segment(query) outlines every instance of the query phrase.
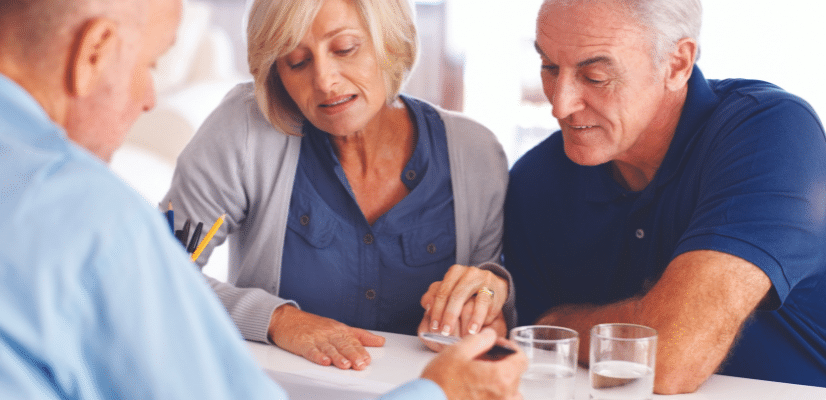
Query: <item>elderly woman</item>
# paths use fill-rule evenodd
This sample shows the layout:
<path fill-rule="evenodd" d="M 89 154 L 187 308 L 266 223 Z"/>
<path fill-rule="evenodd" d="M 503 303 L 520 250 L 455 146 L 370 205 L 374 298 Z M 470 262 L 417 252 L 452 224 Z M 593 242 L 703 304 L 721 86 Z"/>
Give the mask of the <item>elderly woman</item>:
<path fill-rule="evenodd" d="M 322 365 L 362 369 L 371 361 L 364 346 L 382 346 L 384 339 L 363 329 L 413 334 L 419 329 L 458 335 L 477 333 L 483 326 L 493 325 L 504 336 L 506 318 L 512 318 L 513 293 L 506 270 L 496 264 L 500 255 L 507 166 L 503 150 L 490 131 L 463 116 L 398 93 L 416 58 L 417 42 L 411 7 L 406 0 L 256 0 L 251 9 L 248 32 L 248 58 L 254 82 L 235 87 L 206 121 L 179 158 L 171 189 L 161 204 L 174 203 L 179 229 L 185 219 L 209 223 L 224 213 L 226 220 L 197 263 L 203 265 L 214 246 L 229 238 L 230 251 L 229 282 L 209 281 L 246 339 L 269 342 Z"/>

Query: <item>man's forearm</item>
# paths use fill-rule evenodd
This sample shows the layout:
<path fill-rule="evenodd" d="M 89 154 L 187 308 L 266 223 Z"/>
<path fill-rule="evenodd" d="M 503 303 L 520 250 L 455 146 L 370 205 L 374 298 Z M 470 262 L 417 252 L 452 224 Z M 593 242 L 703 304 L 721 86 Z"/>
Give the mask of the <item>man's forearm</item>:
<path fill-rule="evenodd" d="M 675 258 L 654 287 L 643 296 L 607 305 L 564 305 L 553 309 L 538 319 L 538 323 L 569 327 L 580 333 L 580 363 L 588 363 L 591 326 L 603 323 L 632 323 L 648 326 L 658 331 L 658 343 L 655 379 L 655 392 L 665 394 L 693 392 L 715 371 L 726 356 L 743 323 L 772 287 L 768 277 L 755 266 L 734 256 L 712 251 L 693 251 Z"/>
<path fill-rule="evenodd" d="M 578 331 L 580 337 L 579 362 L 583 365 L 588 365 L 589 357 L 590 330 L 592 326 L 604 323 L 640 323 L 638 313 L 640 298 L 633 298 L 627 300 L 607 305 L 572 304 L 556 307 L 543 314 L 536 322 L 536 324 L 562 326 Z"/>

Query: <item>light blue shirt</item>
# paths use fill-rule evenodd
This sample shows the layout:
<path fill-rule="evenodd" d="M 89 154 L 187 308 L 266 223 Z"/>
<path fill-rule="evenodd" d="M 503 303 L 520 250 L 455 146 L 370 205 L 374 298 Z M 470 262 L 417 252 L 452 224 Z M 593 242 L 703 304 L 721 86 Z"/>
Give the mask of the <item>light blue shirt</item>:
<path fill-rule="evenodd" d="M 251 356 L 219 302 L 173 236 L 161 214 L 118 178 L 97 158 L 70 142 L 61 128 L 55 126 L 35 100 L 17 85 L 0 74 L 0 313 L 0 398 L 77 399 L 145 398 L 160 399 L 285 399 L 287 395 L 262 372 Z M 405 398 L 411 390 L 417 398 L 445 398 L 438 386 L 427 380 L 418 380 L 386 398 Z"/>

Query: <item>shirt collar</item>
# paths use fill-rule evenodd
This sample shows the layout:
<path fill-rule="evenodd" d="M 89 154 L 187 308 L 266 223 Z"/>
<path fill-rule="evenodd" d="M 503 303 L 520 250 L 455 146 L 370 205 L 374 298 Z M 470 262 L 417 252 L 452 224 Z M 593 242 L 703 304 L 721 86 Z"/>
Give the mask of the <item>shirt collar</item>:
<path fill-rule="evenodd" d="M 411 117 L 415 123 L 416 135 L 415 146 L 412 156 L 402 171 L 400 179 L 411 191 L 422 181 L 427 170 L 429 161 L 432 155 L 430 151 L 431 147 L 430 126 L 425 116 L 422 103 L 410 97 L 399 95 L 410 111 Z M 324 132 L 305 120 L 302 130 L 303 134 L 312 140 L 328 161 L 337 172 L 341 169 L 340 161 L 335 153 L 328 133 Z M 341 171 L 342 178 L 343 180 L 343 171 Z"/>
<path fill-rule="evenodd" d="M 54 125 L 47 113 L 42 107 L 25 89 L 9 78 L 0 73 L 0 93 L 6 94 L 0 98 L 0 103 L 4 105 L 1 109 L 6 110 L 6 114 L 28 114 L 38 120 L 47 120 Z M 24 119 L 21 115 L 20 120 Z"/>
<path fill-rule="evenodd" d="M 719 99 L 696 64 L 688 83 L 688 91 L 686 99 L 678 125 L 668 151 L 653 181 L 655 188 L 664 185 L 672 179 L 690 153 L 688 149 L 695 143 L 699 133 L 707 122 L 710 116 L 719 104 Z"/>
<path fill-rule="evenodd" d="M 17 132 L 17 139 L 30 143 L 36 143 L 40 146 L 45 146 L 49 144 L 56 146 L 63 146 L 67 140 L 64 129 L 53 122 L 43 108 L 25 89 L 9 78 L 0 73 L 0 118 L 0 124 L 10 124 L 14 129 L 8 130 Z M 7 129 L 0 129 L 1 132 Z"/>
<path fill-rule="evenodd" d="M 402 172 L 401 179 L 408 189 L 412 191 L 423 179 L 427 170 L 429 161 L 432 156 L 430 151 L 431 145 L 430 127 L 424 113 L 423 107 L 421 102 L 415 99 L 402 95 L 399 96 L 405 103 L 410 111 L 411 116 L 415 124 L 415 146 L 411 157 Z"/>

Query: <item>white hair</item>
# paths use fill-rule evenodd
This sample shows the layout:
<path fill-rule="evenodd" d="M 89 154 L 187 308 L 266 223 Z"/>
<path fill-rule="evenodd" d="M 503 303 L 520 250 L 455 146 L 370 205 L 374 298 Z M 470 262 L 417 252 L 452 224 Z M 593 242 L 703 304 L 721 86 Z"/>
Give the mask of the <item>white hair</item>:
<path fill-rule="evenodd" d="M 673 51 L 677 43 L 684 38 L 694 39 L 698 44 L 702 21 L 702 6 L 700 0 L 606 0 L 617 3 L 623 7 L 638 24 L 649 32 L 654 61 L 659 63 L 665 60 L 666 55 Z M 591 3 L 604 0 L 545 0 L 542 6 L 555 5 L 570 6 L 585 3 Z M 699 60 L 699 44 L 697 57 Z"/>
<path fill-rule="evenodd" d="M 662 62 L 668 53 L 672 52 L 679 41 L 685 38 L 694 39 L 698 44 L 702 21 L 702 6 L 700 0 L 619 0 L 628 4 L 640 24 L 650 30 L 655 60 Z M 697 60 L 700 53 L 698 45 Z"/>

